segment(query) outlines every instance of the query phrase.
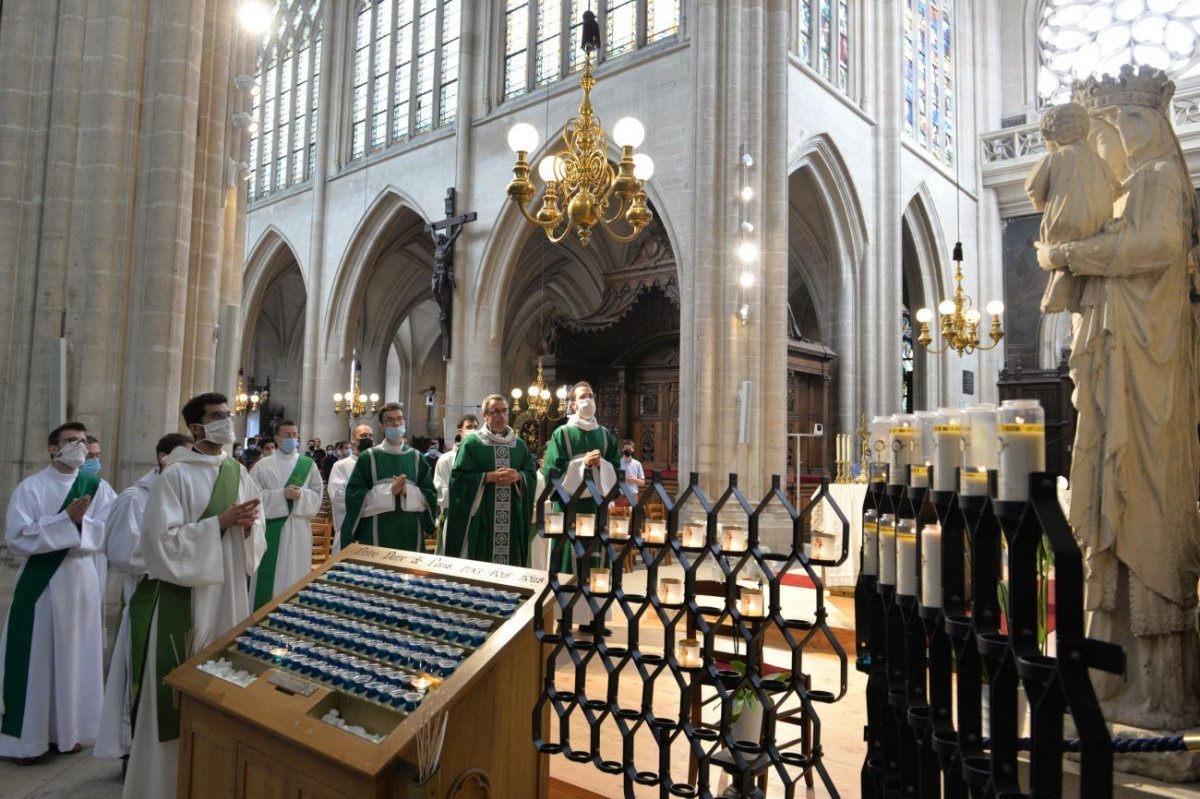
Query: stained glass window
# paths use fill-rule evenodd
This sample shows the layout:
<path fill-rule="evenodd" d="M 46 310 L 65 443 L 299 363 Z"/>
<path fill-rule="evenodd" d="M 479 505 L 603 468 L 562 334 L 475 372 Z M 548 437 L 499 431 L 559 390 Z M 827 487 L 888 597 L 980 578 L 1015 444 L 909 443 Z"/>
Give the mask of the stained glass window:
<path fill-rule="evenodd" d="M 1162 69 L 1177 79 L 1200 74 L 1200 4 L 1190 0 L 1152 0 L 1148 3 L 1131 0 L 1042 0 L 1038 13 L 1037 34 L 1040 47 L 1037 86 L 1041 103 L 1060 103 L 1069 100 L 1071 82 L 1091 75 L 1116 74 L 1124 64 L 1147 65 Z"/>
<path fill-rule="evenodd" d="M 461 20 L 461 0 L 357 0 L 352 91 L 350 158 L 356 159 L 454 121 L 457 109 L 459 55 Z"/>
<path fill-rule="evenodd" d="M 251 116 L 258 129 L 251 137 L 249 155 L 249 196 L 251 200 L 308 180 L 315 166 L 316 126 L 321 45 L 321 17 L 320 0 L 275 0 L 272 6 L 272 28 L 265 40 L 255 76 L 257 92 L 253 94 Z"/>
<path fill-rule="evenodd" d="M 850 20 L 851 10 L 849 0 L 796 0 L 796 28 L 797 40 L 792 47 L 801 60 L 823 78 L 844 93 L 850 93 Z"/>
<path fill-rule="evenodd" d="M 677 35 L 681 18 L 681 0 L 507 0 L 505 7 L 505 41 L 503 100 L 520 96 L 535 88 L 559 80 L 582 68 L 584 58 L 579 46 L 584 11 L 590 8 L 596 15 L 601 28 L 602 52 L 595 57 L 600 60 L 607 60 Z"/>
<path fill-rule="evenodd" d="M 954 83 L 956 70 L 954 40 L 953 0 L 905 0 L 903 31 L 903 63 L 904 79 L 902 116 L 904 133 L 948 166 L 954 164 L 956 129 L 955 131 Z"/>
<path fill-rule="evenodd" d="M 902 413 L 913 413 L 913 396 L 914 382 L 913 378 L 914 362 L 914 341 L 913 328 L 909 310 L 905 307 L 902 312 L 901 364 L 902 368 Z"/>

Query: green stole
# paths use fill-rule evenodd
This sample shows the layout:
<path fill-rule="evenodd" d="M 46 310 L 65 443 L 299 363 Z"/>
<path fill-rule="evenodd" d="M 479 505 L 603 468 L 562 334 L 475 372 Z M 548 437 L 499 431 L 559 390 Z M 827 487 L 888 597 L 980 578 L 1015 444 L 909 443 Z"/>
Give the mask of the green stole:
<path fill-rule="evenodd" d="M 69 549 L 61 549 L 52 552 L 36 554 L 28 558 L 15 587 L 9 618 L 3 687 L 4 713 L 0 733 L 13 737 L 20 737 L 23 727 L 31 649 L 35 618 L 35 606 L 67 554 Z M 71 502 L 86 495 L 93 498 L 100 484 L 100 478 L 80 468 L 57 513 L 63 513 Z"/>
<path fill-rule="evenodd" d="M 274 597 L 273 589 L 283 527 L 290 516 L 293 506 L 293 500 L 287 500 L 288 515 L 266 520 L 266 534 L 267 548 L 258 568 L 253 610 L 257 610 L 270 601 Z M 314 464 L 313 459 L 301 454 L 284 487 L 303 487 Z"/>
<path fill-rule="evenodd" d="M 168 742 L 179 738 L 180 716 L 174 691 L 165 682 L 165 676 L 189 657 L 193 625 L 190 588 L 145 576 L 140 582 L 129 604 L 131 639 L 131 693 L 132 697 L 131 724 L 135 728 L 149 642 L 149 632 L 156 606 L 158 610 L 158 625 L 155 643 L 156 699 L 158 718 L 158 741 Z M 240 465 L 232 456 L 223 459 L 209 504 L 197 521 L 220 515 L 237 501 L 240 484 Z"/>

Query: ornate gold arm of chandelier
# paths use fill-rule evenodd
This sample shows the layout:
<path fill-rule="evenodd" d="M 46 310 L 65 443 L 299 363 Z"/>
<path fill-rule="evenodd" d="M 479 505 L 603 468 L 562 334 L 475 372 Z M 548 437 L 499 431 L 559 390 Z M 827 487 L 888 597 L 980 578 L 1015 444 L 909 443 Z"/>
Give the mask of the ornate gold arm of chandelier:
<path fill-rule="evenodd" d="M 917 310 L 916 317 L 920 327 L 917 343 L 931 354 L 942 354 L 952 350 L 961 355 L 994 349 L 1005 335 L 1000 321 L 1005 306 L 998 299 L 987 303 L 986 311 L 992 316 L 989 333 L 991 344 L 981 345 L 979 336 L 980 312 L 973 307 L 973 301 L 962 289 L 963 274 L 961 264 L 963 255 L 961 242 L 956 242 L 953 255 L 956 266 L 954 278 L 955 290 L 953 297 L 942 301 L 938 307 L 942 337 L 946 343 L 939 349 L 933 347 L 929 325 L 935 313 L 927 307 Z"/>
<path fill-rule="evenodd" d="M 565 385 L 558 388 L 552 395 L 558 399 L 557 407 L 553 404 L 551 391 L 544 380 L 542 359 L 538 357 L 536 379 L 525 391 L 516 386 L 510 391 L 513 401 L 510 409 L 515 417 L 530 417 L 536 420 L 558 421 L 566 415 L 567 403 L 567 389 Z M 523 396 L 526 400 L 526 408 L 522 409 L 519 402 Z"/>
<path fill-rule="evenodd" d="M 645 130 L 639 120 L 629 117 L 619 120 L 613 130 L 613 139 L 622 149 L 622 156 L 615 170 L 607 158 L 606 134 L 590 100 L 590 92 L 596 83 L 593 73 L 593 53 L 599 44 L 599 31 L 592 11 L 585 13 L 582 46 L 585 52 L 585 62 L 580 83 L 584 95 L 577 116 L 568 121 L 562 136 L 565 149 L 544 158 L 538 163 L 538 174 L 545 185 L 540 206 L 534 214 L 528 208 L 537 190 L 530 178 L 529 154 L 537 148 L 537 130 L 525 122 L 513 126 L 508 135 L 508 145 L 517 154 L 512 177 L 506 192 L 528 221 L 542 228 L 550 242 L 559 243 L 574 229 L 582 246 L 587 247 L 597 225 L 615 242 L 633 241 L 653 219 L 653 213 L 648 209 L 644 184 L 653 175 L 654 164 L 648 155 L 633 152 L 644 140 Z M 629 232 L 620 232 L 613 227 L 623 218 Z"/>
<path fill-rule="evenodd" d="M 361 364 L 356 363 L 351 391 L 344 395 L 340 392 L 333 395 L 334 406 L 333 410 L 336 416 L 357 420 L 376 413 L 379 395 L 375 393 L 368 395 L 362 392 L 360 380 Z"/>
<path fill-rule="evenodd" d="M 234 396 L 234 411 L 236 415 L 244 415 L 248 412 L 253 413 L 258 411 L 261 403 L 267 399 L 268 391 L 264 390 L 260 391 L 251 384 L 250 393 L 247 393 L 243 369 L 239 368 L 236 388 Z"/>

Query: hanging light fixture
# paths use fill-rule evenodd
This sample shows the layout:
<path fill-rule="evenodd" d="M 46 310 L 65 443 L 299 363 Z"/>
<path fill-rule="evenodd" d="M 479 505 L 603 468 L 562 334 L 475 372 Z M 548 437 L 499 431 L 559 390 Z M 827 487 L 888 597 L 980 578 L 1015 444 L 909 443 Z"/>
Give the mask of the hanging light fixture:
<path fill-rule="evenodd" d="M 616 171 L 607 159 L 605 131 L 591 104 L 590 93 L 596 82 L 593 76 L 593 53 L 600 45 L 599 27 L 593 11 L 584 11 L 582 38 L 585 61 L 580 82 L 583 92 L 578 116 L 568 121 L 562 136 L 565 148 L 554 155 L 543 158 L 538 167 L 538 175 L 545 184 L 541 207 L 532 215 L 527 207 L 535 195 L 535 187 L 530 178 L 529 154 L 537 147 L 538 133 L 532 125 L 520 122 L 509 131 L 508 144 L 517 157 L 507 192 L 528 221 L 542 228 L 550 242 L 559 243 L 574 229 L 582 246 L 587 247 L 596 226 L 618 242 L 632 242 L 654 218 L 647 206 L 644 184 L 653 174 L 654 166 L 650 156 L 633 152 L 642 143 L 645 133 L 643 125 L 631 116 L 619 120 L 613 128 L 613 140 L 623 151 Z M 619 232 L 613 228 L 623 217 L 627 232 Z"/>
<path fill-rule="evenodd" d="M 916 318 L 921 327 L 917 341 L 924 349 L 933 354 L 941 354 L 950 350 L 956 351 L 960 356 L 977 351 L 986 351 L 996 347 L 1005 334 L 1001 325 L 1001 316 L 1005 308 L 1001 301 L 993 300 L 986 305 L 986 311 L 992 316 L 989 334 L 992 344 L 984 346 L 980 344 L 979 329 L 982 316 L 973 305 L 972 298 L 966 295 L 962 287 L 963 274 L 961 265 L 963 254 L 961 242 L 956 242 L 953 252 L 953 259 L 956 264 L 955 279 L 955 291 L 953 297 L 943 300 L 938 307 L 942 337 L 946 344 L 940 349 L 933 348 L 929 324 L 935 315 L 931 309 L 923 307 L 917 311 Z"/>
<path fill-rule="evenodd" d="M 551 390 L 543 379 L 543 360 L 539 357 L 537 362 L 536 379 L 525 391 L 516 386 L 510 392 L 513 400 L 511 410 L 515 417 L 524 416 L 537 421 L 545 420 L 553 422 L 560 419 L 566 414 L 567 402 L 567 389 L 565 385 L 559 386 L 552 394 L 559 402 L 554 406 Z M 524 410 L 519 405 L 523 396 L 527 402 Z"/>
<path fill-rule="evenodd" d="M 362 392 L 360 378 L 363 365 L 355 359 L 353 379 L 350 392 L 346 394 L 338 393 L 333 394 L 335 416 L 357 420 L 376 413 L 379 395 L 375 393 L 368 395 Z"/>
<path fill-rule="evenodd" d="M 268 394 L 268 390 L 258 390 L 251 381 L 248 394 L 243 369 L 239 368 L 236 388 L 234 396 L 234 411 L 236 415 L 244 415 L 248 412 L 255 413 L 259 410 L 260 403 L 265 402 Z"/>

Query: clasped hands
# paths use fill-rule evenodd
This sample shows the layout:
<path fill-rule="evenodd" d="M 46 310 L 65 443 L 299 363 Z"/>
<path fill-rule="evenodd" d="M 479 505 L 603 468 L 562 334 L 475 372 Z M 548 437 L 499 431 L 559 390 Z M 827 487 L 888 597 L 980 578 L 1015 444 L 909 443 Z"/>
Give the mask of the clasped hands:
<path fill-rule="evenodd" d="M 294 486 L 289 486 L 284 488 L 284 495 L 285 499 L 295 501 L 300 499 L 302 495 L 300 487 Z"/>
<path fill-rule="evenodd" d="M 391 489 L 391 493 L 394 495 L 404 496 L 407 490 L 406 475 L 401 474 L 392 478 Z"/>
<path fill-rule="evenodd" d="M 90 505 L 91 497 L 86 495 L 74 500 L 66 506 L 66 511 L 69 517 L 76 527 L 80 527 L 83 519 Z"/>
<path fill-rule="evenodd" d="M 235 527 L 242 527 L 245 535 L 249 535 L 251 528 L 257 519 L 260 499 L 253 499 L 243 503 L 236 503 L 217 516 L 218 522 L 222 535 L 229 529 Z"/>
<path fill-rule="evenodd" d="M 510 467 L 504 467 L 488 472 L 485 477 L 485 482 L 505 485 L 514 484 L 520 480 L 521 476 L 519 472 L 515 469 Z"/>

